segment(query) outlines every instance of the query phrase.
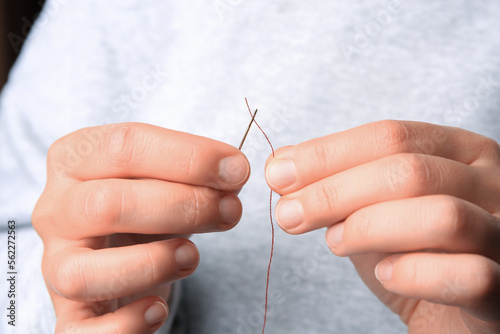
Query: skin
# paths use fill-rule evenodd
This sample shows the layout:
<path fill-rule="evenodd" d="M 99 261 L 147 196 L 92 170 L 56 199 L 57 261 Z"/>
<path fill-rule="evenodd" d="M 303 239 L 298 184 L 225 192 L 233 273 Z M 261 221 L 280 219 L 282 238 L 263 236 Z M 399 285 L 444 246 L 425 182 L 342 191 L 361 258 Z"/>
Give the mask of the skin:
<path fill-rule="evenodd" d="M 362 278 L 379 299 L 399 315 L 409 327 L 409 333 L 500 333 L 500 249 L 499 197 L 500 189 L 500 150 L 498 144 L 491 139 L 460 129 L 415 122 L 381 121 L 277 150 L 275 158 L 269 157 L 266 168 L 266 178 L 272 189 L 283 195 L 276 208 L 277 221 L 287 233 L 300 234 L 326 227 L 326 240 L 334 254 L 350 257 Z M 197 251 L 184 234 L 229 230 L 241 218 L 241 205 L 235 195 L 248 179 L 250 169 L 246 158 L 234 147 L 208 139 L 139 123 L 123 123 L 77 131 L 58 140 L 49 150 L 47 185 L 33 212 L 33 225 L 44 241 L 43 274 L 58 317 L 56 333 L 151 333 L 161 326 L 167 313 L 158 324 L 147 323 L 145 315 L 147 309 L 158 302 L 165 306 L 171 282 L 189 276 L 195 269 L 200 257 Z M 220 161 L 228 156 L 237 157 L 240 163 L 233 164 L 220 176 Z M 184 269 L 180 269 L 175 254 L 180 245 L 187 245 L 190 250 L 182 255 Z M 91 149 L 76 158 L 69 151 L 91 142 Z M 292 169 L 291 177 L 286 177 L 286 168 L 277 165 L 286 161 Z M 285 204 L 292 200 L 303 208 L 295 211 Z M 221 210 L 222 197 L 235 200 L 227 202 L 229 209 Z"/>
<path fill-rule="evenodd" d="M 232 146 L 209 139 L 141 123 L 122 123 L 78 130 L 58 140 L 50 147 L 47 162 L 47 184 L 32 214 L 33 225 L 44 242 L 42 272 L 57 315 L 56 333 L 152 333 L 164 323 L 168 310 L 165 300 L 169 297 L 171 283 L 191 275 L 199 262 L 198 249 L 186 237 L 193 233 L 218 232 L 231 229 L 241 219 L 242 207 L 236 194 L 246 182 L 250 173 L 249 163 L 242 153 Z M 152 306 L 157 308 L 155 312 L 146 312 Z"/>
<path fill-rule="evenodd" d="M 494 140 L 461 129 L 416 122 L 380 121 L 277 150 L 275 158 L 269 157 L 266 167 L 267 182 L 273 190 L 282 195 L 276 209 L 277 220 L 283 230 L 291 234 L 300 234 L 326 227 L 326 240 L 332 252 L 337 255 L 350 257 L 361 277 L 374 294 L 407 324 L 409 333 L 455 333 L 500 333 L 500 147 Z"/>

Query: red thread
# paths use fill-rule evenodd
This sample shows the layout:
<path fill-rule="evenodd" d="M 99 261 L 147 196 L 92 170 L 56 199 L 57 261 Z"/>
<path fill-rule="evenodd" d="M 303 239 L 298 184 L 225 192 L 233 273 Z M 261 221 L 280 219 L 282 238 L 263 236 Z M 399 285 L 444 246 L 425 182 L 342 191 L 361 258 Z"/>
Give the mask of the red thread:
<path fill-rule="evenodd" d="M 269 213 L 272 233 L 271 250 L 268 268 L 267 273 L 266 287 L 265 304 L 264 321 L 263 325 L 262 334 L 264 334 L 267 320 L 268 302 L 268 297 L 270 277 L 270 273 L 273 256 L 274 250 L 274 245 L 275 233 L 272 214 L 272 208 L 273 192 L 271 189 L 270 194 L 270 202 L 269 209 L 270 207 Z M 272 150 L 273 157 L 275 156 L 275 152 L 272 144 L 267 135 L 258 123 L 255 118 L 254 122 L 258 127 L 265 137 L 269 144 Z M 245 96 L 245 100 L 251 117 L 253 116 L 246 97 Z"/>

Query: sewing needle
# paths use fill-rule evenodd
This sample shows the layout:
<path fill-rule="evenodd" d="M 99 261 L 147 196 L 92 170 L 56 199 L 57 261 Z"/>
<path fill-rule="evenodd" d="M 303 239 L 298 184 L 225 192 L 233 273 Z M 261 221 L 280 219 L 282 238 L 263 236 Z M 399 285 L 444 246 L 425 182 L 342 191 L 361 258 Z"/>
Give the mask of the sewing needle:
<path fill-rule="evenodd" d="M 241 150 L 246 139 L 250 129 L 255 119 L 258 109 L 256 109 L 253 115 L 249 125 L 241 142 L 239 148 L 239 150 Z"/>

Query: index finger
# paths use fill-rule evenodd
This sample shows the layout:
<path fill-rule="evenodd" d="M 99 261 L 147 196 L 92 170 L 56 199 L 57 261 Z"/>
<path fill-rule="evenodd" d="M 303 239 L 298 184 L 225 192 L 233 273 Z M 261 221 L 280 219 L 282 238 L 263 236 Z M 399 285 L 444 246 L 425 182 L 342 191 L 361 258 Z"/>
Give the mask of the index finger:
<path fill-rule="evenodd" d="M 148 178 L 215 188 L 223 190 L 233 190 L 241 188 L 250 175 L 250 166 L 245 156 L 236 148 L 224 143 L 207 138 L 142 123 L 120 123 L 82 129 L 65 136 L 54 143 L 49 150 L 48 159 L 48 177 L 65 176 L 82 181 L 113 178 Z"/>
<path fill-rule="evenodd" d="M 493 147 L 493 145 L 484 145 L 494 141 L 480 135 L 458 128 L 441 126 L 420 122 L 387 120 L 367 124 L 348 130 L 312 140 L 293 146 L 281 148 L 275 152 L 275 157 L 269 159 L 266 165 L 266 178 L 271 188 L 281 194 L 288 194 L 302 188 L 307 185 L 342 171 L 392 155 L 400 153 L 413 153 L 438 156 L 467 164 L 475 162 L 485 147 Z"/>

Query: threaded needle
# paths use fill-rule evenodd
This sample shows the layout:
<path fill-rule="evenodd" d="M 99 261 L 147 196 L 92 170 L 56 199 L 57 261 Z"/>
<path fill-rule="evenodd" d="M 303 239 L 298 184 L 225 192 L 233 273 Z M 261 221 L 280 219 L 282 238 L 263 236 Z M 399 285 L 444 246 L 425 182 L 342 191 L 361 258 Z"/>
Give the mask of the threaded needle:
<path fill-rule="evenodd" d="M 244 136 L 242 140 L 238 149 L 241 150 L 245 141 L 247 137 L 251 127 L 254 122 L 258 109 L 256 109 L 249 124 Z"/>

